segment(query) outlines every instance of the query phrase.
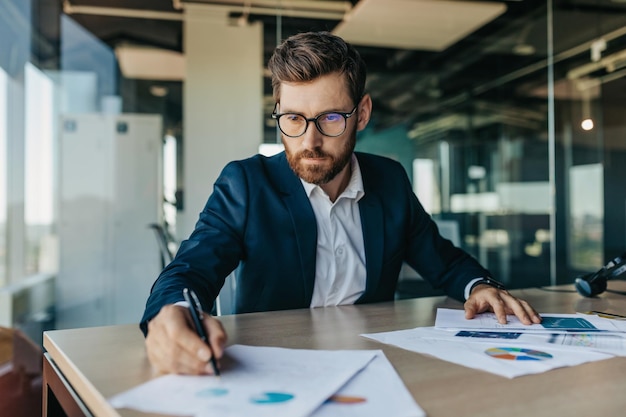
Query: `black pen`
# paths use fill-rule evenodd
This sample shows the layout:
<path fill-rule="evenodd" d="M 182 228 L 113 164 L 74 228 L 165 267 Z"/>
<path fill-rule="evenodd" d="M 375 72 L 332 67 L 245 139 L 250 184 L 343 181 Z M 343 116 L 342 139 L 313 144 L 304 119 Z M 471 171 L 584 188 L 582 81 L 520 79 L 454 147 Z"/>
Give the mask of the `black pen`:
<path fill-rule="evenodd" d="M 210 360 L 215 376 L 220 376 L 215 357 L 211 348 L 208 336 L 203 325 L 203 311 L 198 298 L 194 291 L 187 288 L 183 289 L 183 295 L 189 306 L 189 310 L 198 336 L 204 341 L 211 351 L 211 356 Z"/>

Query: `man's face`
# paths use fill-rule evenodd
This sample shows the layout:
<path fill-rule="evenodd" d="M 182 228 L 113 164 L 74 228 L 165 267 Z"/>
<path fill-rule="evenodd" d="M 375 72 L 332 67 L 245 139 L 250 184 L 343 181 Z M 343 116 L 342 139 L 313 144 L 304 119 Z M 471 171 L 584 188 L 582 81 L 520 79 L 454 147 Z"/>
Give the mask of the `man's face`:
<path fill-rule="evenodd" d="M 346 129 L 340 136 L 334 137 L 324 136 L 317 128 L 313 122 L 309 122 L 305 133 L 301 136 L 293 138 L 281 134 L 288 161 L 293 171 L 304 181 L 318 185 L 326 184 L 337 177 L 350 161 L 356 142 L 358 110 L 354 115 L 346 120 Z M 331 111 L 348 113 L 354 108 L 354 104 L 349 96 L 343 75 L 338 74 L 330 74 L 306 83 L 282 83 L 280 101 L 277 113 L 298 113 L 308 118 L 315 117 L 321 113 Z"/>

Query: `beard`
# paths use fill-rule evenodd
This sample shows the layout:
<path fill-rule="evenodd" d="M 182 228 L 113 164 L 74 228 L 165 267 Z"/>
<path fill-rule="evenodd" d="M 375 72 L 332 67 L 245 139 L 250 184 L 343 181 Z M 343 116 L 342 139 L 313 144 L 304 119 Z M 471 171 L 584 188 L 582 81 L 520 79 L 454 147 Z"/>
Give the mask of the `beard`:
<path fill-rule="evenodd" d="M 344 168 L 349 163 L 356 144 L 356 128 L 344 142 L 343 146 L 337 155 L 333 155 L 325 152 L 319 147 L 309 150 L 305 150 L 295 154 L 291 152 L 287 146 L 285 146 L 285 151 L 288 162 L 291 168 L 296 175 L 306 182 L 317 185 L 322 185 L 328 183 L 337 176 Z M 300 161 L 307 158 L 326 158 L 330 159 L 330 166 L 328 167 L 317 165 L 311 166 Z"/>

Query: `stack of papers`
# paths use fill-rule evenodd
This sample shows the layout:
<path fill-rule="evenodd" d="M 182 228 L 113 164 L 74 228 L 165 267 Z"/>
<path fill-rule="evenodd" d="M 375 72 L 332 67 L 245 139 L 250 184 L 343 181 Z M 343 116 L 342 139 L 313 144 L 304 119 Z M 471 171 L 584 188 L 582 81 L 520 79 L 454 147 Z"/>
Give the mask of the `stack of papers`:
<path fill-rule="evenodd" d="M 471 320 L 464 319 L 464 310 L 438 309 L 435 326 L 372 334 L 366 334 L 362 336 L 409 350 L 434 356 L 447 361 L 510 378 L 528 374 L 540 373 L 556 368 L 605 359 L 615 356 L 626 356 L 626 321 L 613 320 L 592 315 L 580 314 L 550 314 L 542 315 L 542 324 L 523 325 L 515 316 L 507 316 L 508 324 L 499 324 L 494 313 L 483 313 Z"/>
<path fill-rule="evenodd" d="M 281 416 L 306 417 L 380 416 L 386 414 L 401 417 L 423 417 L 425 413 L 415 402 L 382 351 L 334 351 L 308 350 L 234 345 L 227 348 L 220 377 L 169 375 L 160 377 L 110 398 L 109 403 L 116 408 L 131 408 L 146 412 L 198 417 L 223 416 L 268 417 Z"/>

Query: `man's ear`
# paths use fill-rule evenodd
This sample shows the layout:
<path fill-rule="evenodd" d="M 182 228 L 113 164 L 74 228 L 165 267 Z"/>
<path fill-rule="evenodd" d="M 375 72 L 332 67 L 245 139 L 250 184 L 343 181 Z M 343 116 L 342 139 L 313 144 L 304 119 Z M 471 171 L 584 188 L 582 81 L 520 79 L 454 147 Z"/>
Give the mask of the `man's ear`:
<path fill-rule="evenodd" d="M 370 119 L 371 114 L 372 110 L 372 102 L 370 94 L 365 94 L 361 100 L 357 112 L 358 112 L 357 131 L 363 130 L 367 125 Z"/>

